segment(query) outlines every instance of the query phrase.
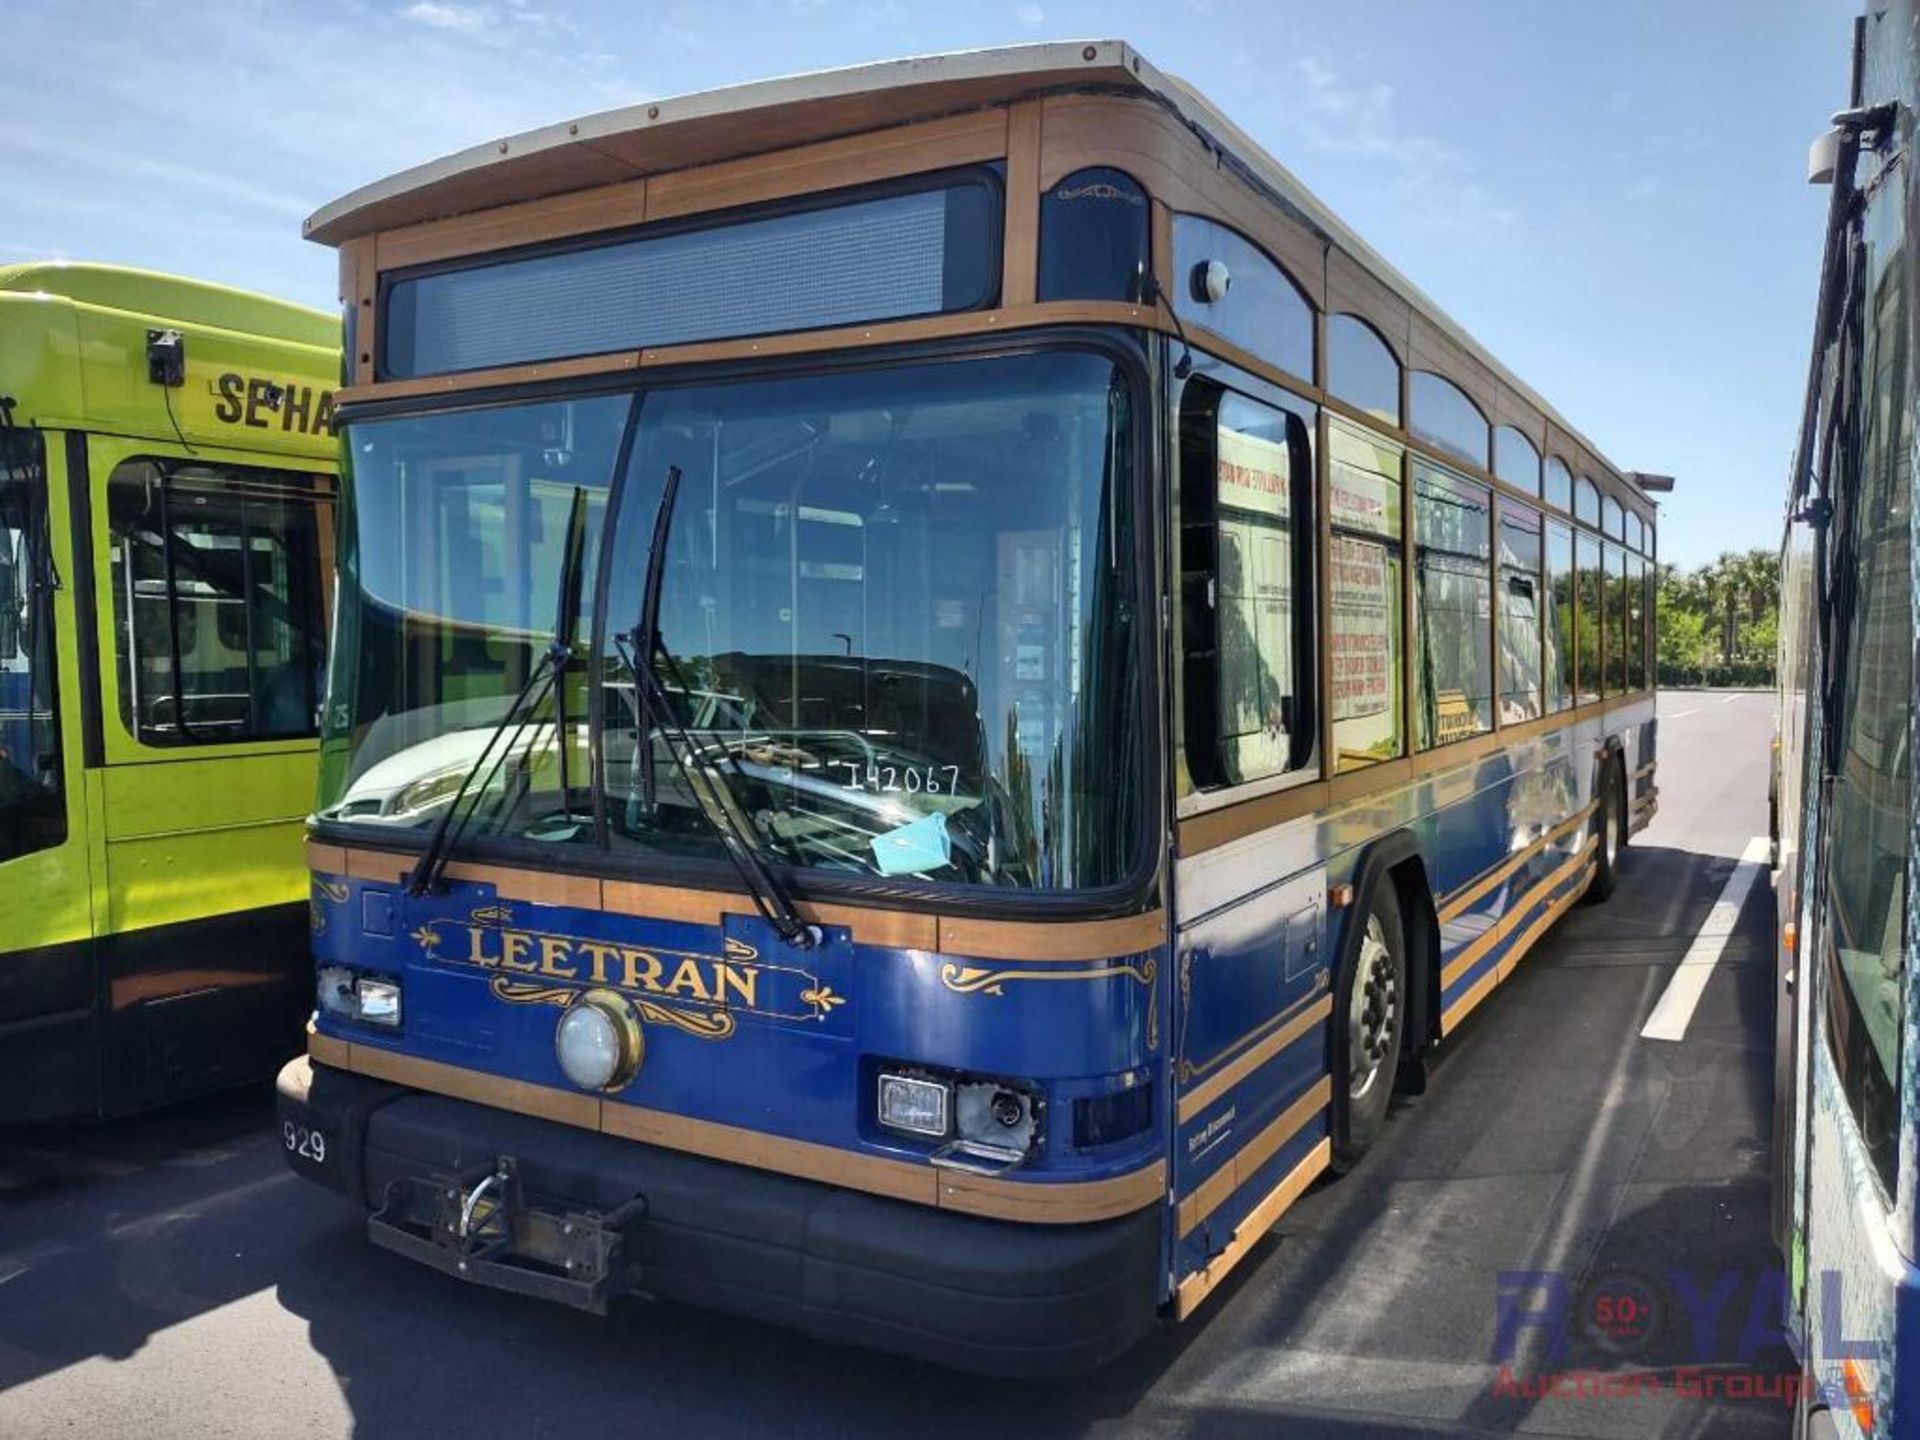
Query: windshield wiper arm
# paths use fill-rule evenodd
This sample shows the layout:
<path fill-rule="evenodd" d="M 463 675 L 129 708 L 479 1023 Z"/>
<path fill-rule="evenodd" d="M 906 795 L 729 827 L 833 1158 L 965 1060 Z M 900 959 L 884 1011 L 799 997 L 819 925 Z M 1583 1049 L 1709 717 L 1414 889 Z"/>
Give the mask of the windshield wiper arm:
<path fill-rule="evenodd" d="M 575 486 L 559 573 L 554 628 L 547 650 L 532 664 L 522 685 L 465 775 L 408 876 L 407 893 L 417 897 L 435 889 L 451 854 L 494 774 L 513 750 L 549 690 L 555 695 L 556 737 L 560 746 L 560 778 L 563 809 L 571 816 L 568 751 L 572 738 L 566 734 L 565 679 L 572 660 L 572 645 L 582 602 L 584 540 L 586 505 L 584 489 Z M 455 824 L 463 803 L 484 768 L 486 775 L 473 803 Z"/>
<path fill-rule="evenodd" d="M 668 469 L 649 548 L 640 616 L 629 636 L 614 637 L 634 678 L 635 766 L 640 768 L 641 790 L 628 801 L 629 827 L 636 826 L 641 812 L 651 816 L 657 803 L 652 764 L 651 718 L 656 716 L 668 751 L 759 910 L 783 941 L 802 949 L 811 949 L 822 938 L 819 929 L 803 921 L 786 889 L 766 863 L 748 821 L 736 812 L 737 796 L 697 755 L 695 742 L 680 721 L 653 661 L 666 653 L 660 637 L 658 613 L 665 555 L 682 471 L 674 465 Z"/>

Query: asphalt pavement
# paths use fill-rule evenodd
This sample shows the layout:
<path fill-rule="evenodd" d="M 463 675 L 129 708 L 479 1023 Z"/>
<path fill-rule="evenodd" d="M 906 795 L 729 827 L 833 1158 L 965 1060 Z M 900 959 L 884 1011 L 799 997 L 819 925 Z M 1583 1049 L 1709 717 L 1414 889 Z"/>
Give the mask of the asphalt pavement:
<path fill-rule="evenodd" d="M 1104 1372 L 1063 1384 L 995 1382 L 811 1341 L 772 1327 L 674 1306 L 620 1301 L 606 1320 L 463 1285 L 369 1246 L 360 1215 L 285 1171 L 267 1094 L 250 1093 L 110 1126 L 0 1131 L 0 1436 L 463 1437 L 989 1435 L 1386 1437 L 1440 1435 L 1768 1437 L 1788 1434 L 1788 1409 L 1769 1394 L 1794 1367 L 1778 1339 L 1779 1258 L 1768 1235 L 1772 896 L 1764 877 L 1752 888 L 1678 1041 L 1640 1033 L 1753 837 L 1765 835 L 1768 696 L 1676 691 L 1661 697 L 1661 813 L 1628 850 L 1613 900 L 1572 911 L 1444 1047 L 1423 1094 L 1401 1099 L 1383 1141 L 1355 1172 L 1313 1188 L 1193 1320 L 1166 1328 Z"/>

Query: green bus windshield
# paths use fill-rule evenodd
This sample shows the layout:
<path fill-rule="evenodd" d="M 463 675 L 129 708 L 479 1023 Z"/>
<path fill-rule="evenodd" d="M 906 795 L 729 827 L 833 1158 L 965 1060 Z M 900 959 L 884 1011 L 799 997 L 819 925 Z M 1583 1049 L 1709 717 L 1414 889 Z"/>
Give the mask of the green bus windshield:
<path fill-rule="evenodd" d="M 321 781 L 321 819 L 387 831 L 431 829 L 467 782 L 460 834 L 571 846 L 606 844 L 620 854 L 723 858 L 719 837 L 691 787 L 702 774 L 721 786 L 769 859 L 808 870 L 1031 890 L 1102 887 L 1122 882 L 1137 864 L 1146 786 L 1136 620 L 1131 392 L 1113 361 L 1082 351 L 1055 351 L 507 405 L 357 423 L 350 428 L 351 514 L 343 544 L 341 622 Z M 559 727 L 552 699 L 502 731 L 509 708 L 550 644 L 567 523 L 576 489 L 587 497 L 587 592 Z M 681 475 L 660 577 L 658 674 L 677 710 L 664 725 L 637 702 L 628 660 L 666 476 Z M 628 459 L 616 515 L 609 515 L 623 440 Z"/>

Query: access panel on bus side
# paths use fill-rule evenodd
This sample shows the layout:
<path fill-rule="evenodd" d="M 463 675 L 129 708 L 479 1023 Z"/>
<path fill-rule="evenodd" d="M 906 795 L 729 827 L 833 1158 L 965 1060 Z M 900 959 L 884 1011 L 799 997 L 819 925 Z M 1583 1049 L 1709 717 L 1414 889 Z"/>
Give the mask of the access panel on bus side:
<path fill-rule="evenodd" d="M 1230 1245 L 1249 1213 L 1296 1172 L 1316 1170 L 1328 1137 L 1330 996 L 1325 903 L 1327 872 L 1317 853 L 1319 825 L 1311 817 L 1182 859 L 1175 874 L 1178 911 L 1172 1063 L 1174 1076 L 1173 1175 L 1175 1275 L 1189 1275 Z"/>

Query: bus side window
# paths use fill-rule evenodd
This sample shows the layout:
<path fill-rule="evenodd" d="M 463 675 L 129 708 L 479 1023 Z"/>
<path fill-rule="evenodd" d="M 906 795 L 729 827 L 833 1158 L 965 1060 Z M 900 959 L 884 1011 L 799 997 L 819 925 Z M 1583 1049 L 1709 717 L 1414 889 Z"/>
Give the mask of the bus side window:
<path fill-rule="evenodd" d="M 1492 656 L 1491 499 L 1488 489 L 1423 460 L 1416 460 L 1414 513 L 1415 733 L 1419 749 L 1428 749 L 1493 729 L 1494 680 Z"/>
<path fill-rule="evenodd" d="M 1202 789 L 1246 783 L 1306 768 L 1314 758 L 1312 605 L 1309 578 L 1313 551 L 1310 494 L 1311 460 L 1306 425 L 1300 417 L 1196 381 L 1182 402 L 1182 572 L 1186 759 L 1192 780 Z"/>
<path fill-rule="evenodd" d="M 135 458 L 116 465 L 108 484 L 121 716 L 130 731 L 145 745 L 178 745 L 311 736 L 317 731 L 325 637 L 320 568 L 320 501 L 330 494 L 331 482 L 321 477 L 229 466 Z"/>
<path fill-rule="evenodd" d="M 1887 1196 L 1895 1194 L 1901 1124 L 1901 1089 L 1911 786 L 1910 717 L 1913 694 L 1910 545 L 1912 420 L 1906 397 L 1908 303 L 1902 249 L 1902 186 L 1888 186 L 1870 204 L 1864 228 L 1868 253 L 1864 353 L 1860 364 L 1858 494 L 1848 499 L 1835 540 L 1841 570 L 1853 573 L 1853 604 L 1835 636 L 1843 706 L 1836 731 L 1825 738 L 1833 781 L 1827 832 L 1827 874 L 1824 952 L 1827 1037 L 1842 1089 Z"/>
<path fill-rule="evenodd" d="M 1402 698 L 1402 476 L 1405 458 L 1400 448 L 1335 416 L 1328 425 L 1331 541 L 1328 579 L 1331 623 L 1329 629 L 1333 773 L 1338 774 L 1404 755 L 1406 747 Z"/>
<path fill-rule="evenodd" d="M 1542 519 L 1537 510 L 1502 499 L 1498 540 L 1500 572 L 1499 624 L 1500 714 L 1503 726 L 1538 718 L 1542 712 L 1542 639 L 1540 594 L 1542 563 Z"/>

